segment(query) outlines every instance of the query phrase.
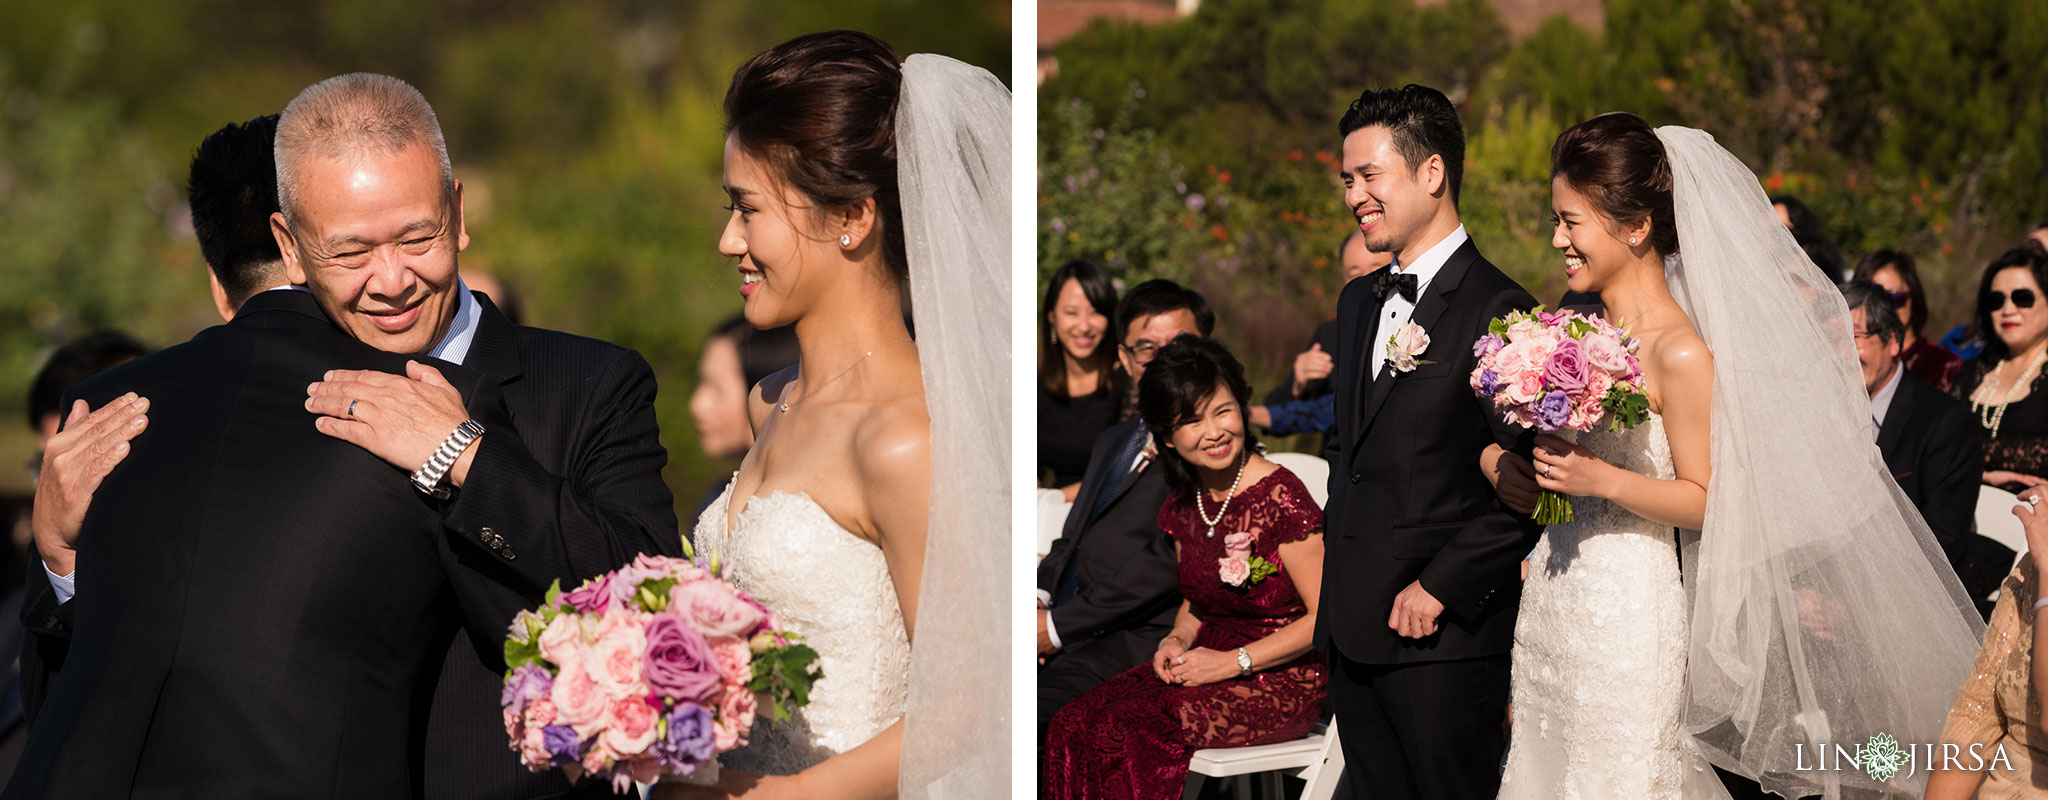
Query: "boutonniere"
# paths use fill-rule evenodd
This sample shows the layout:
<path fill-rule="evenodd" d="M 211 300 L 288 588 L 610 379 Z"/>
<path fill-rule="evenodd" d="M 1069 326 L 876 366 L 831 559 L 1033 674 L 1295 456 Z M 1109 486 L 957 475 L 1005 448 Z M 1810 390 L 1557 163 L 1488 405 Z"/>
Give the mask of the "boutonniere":
<path fill-rule="evenodd" d="M 1389 336 L 1385 346 L 1385 358 L 1396 372 L 1404 373 L 1416 369 L 1418 365 L 1433 363 L 1419 358 L 1427 349 L 1430 343 L 1430 337 L 1422 327 L 1411 321 L 1404 325 L 1401 329 Z"/>
<path fill-rule="evenodd" d="M 1224 539 L 1225 557 L 1219 559 L 1219 577 L 1225 583 L 1232 586 L 1240 586 L 1258 583 L 1276 572 L 1279 567 L 1250 552 L 1255 534 L 1247 531 L 1228 534 Z"/>

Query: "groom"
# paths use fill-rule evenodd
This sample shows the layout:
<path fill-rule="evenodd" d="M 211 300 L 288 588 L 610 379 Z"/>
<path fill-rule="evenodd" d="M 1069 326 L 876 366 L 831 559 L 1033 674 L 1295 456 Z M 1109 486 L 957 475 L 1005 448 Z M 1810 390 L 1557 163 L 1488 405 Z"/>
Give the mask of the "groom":
<path fill-rule="evenodd" d="M 1331 694 L 1351 782 L 1377 798 L 1494 798 L 1498 789 L 1521 563 L 1542 528 L 1501 505 L 1480 467 L 1481 452 L 1492 443 L 1526 454 L 1532 434 L 1507 424 L 1467 386 L 1474 362 L 1472 347 L 1492 319 L 1536 305 L 1532 296 L 1481 256 L 1459 221 L 1457 204 L 1464 146 L 1461 123 L 1451 102 L 1437 89 L 1411 86 L 1363 92 L 1340 121 L 1345 202 L 1357 219 L 1368 250 L 1395 254 L 1393 266 L 1346 286 L 1339 301 L 1339 351 L 1334 379 L 1338 430 L 1325 451 L 1331 467 L 1322 604 L 1314 644 L 1331 659 Z"/>

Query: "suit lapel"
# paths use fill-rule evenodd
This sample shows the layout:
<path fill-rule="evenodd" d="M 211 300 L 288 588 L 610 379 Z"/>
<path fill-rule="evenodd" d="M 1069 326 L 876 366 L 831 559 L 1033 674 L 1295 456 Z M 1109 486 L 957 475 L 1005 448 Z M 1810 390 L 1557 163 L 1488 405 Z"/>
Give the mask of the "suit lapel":
<path fill-rule="evenodd" d="M 1423 290 L 1409 321 L 1428 332 L 1434 330 L 1438 321 L 1448 308 L 1460 283 L 1478 256 L 1476 248 L 1469 239 L 1456 249 Z M 1400 378 L 1400 374 L 1393 372 L 1389 363 L 1370 383 L 1370 397 L 1365 406 L 1355 438 L 1359 445 Z M 1384 339 L 1395 332 L 1377 330 L 1377 321 L 1381 315 L 1375 307 L 1375 326 L 1369 346 L 1382 348 Z M 1369 356 L 1365 363 L 1369 369 Z"/>
<path fill-rule="evenodd" d="M 487 295 L 472 291 L 471 297 L 480 304 L 482 313 L 463 365 L 497 379 L 499 383 L 510 383 L 522 374 L 518 350 L 516 327 L 495 306 Z"/>
<path fill-rule="evenodd" d="M 1912 412 L 1912 399 L 1913 387 L 1909 385 L 1909 376 L 1901 376 L 1899 385 L 1892 397 L 1877 439 L 1881 452 L 1891 452 L 1903 437 L 1906 428 Z M 1904 371 L 1904 364 L 1900 363 L 1896 368 Z"/>

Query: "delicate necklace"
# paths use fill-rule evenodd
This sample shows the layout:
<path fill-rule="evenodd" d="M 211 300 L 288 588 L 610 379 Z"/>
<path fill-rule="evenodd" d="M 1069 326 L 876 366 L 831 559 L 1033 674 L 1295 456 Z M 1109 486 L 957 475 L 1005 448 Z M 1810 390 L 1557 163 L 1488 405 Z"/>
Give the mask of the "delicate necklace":
<path fill-rule="evenodd" d="M 1990 438 L 1996 439 L 2007 409 L 2021 388 L 2027 385 L 2025 376 L 2036 373 L 2048 358 L 2048 350 L 2043 350 L 2034 357 L 2025 369 L 2016 375 L 2002 402 L 1995 404 L 1981 403 L 1976 398 L 1980 396 L 1987 399 L 1996 394 L 2000 372 L 2010 360 L 2002 360 L 1989 376 L 1990 383 L 1972 395 L 1972 410 L 1977 413 L 1983 426 L 1990 431 Z"/>
<path fill-rule="evenodd" d="M 1220 523 L 1226 514 L 1228 506 L 1232 500 L 1243 475 L 1249 463 L 1249 453 L 1247 453 L 1239 468 L 1214 520 L 1207 515 L 1204 505 L 1204 498 L 1207 490 L 1198 489 L 1196 496 L 1198 513 L 1207 526 L 1206 538 L 1213 538 L 1216 525 Z"/>
<path fill-rule="evenodd" d="M 870 355 L 892 345 L 912 341 L 906 337 L 880 345 L 866 352 L 840 373 L 812 388 L 803 395 L 793 400 L 785 400 L 777 407 L 780 413 L 788 413 L 794 405 L 799 404 L 805 399 L 819 390 L 849 373 Z"/>

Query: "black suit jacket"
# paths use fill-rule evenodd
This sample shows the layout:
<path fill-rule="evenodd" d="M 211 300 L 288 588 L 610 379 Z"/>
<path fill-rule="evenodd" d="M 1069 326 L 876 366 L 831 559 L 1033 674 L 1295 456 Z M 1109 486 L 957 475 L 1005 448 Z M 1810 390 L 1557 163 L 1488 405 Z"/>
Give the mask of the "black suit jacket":
<path fill-rule="evenodd" d="M 481 579 L 458 582 L 465 603 L 496 620 L 495 640 L 471 639 L 444 629 L 428 719 L 411 731 L 411 745 L 423 757 L 424 791 L 427 798 L 611 797 L 608 785 L 587 780 L 573 792 L 559 770 L 528 772 L 507 746 L 499 710 L 504 626 L 556 579 L 566 588 L 623 564 L 640 552 L 679 556 L 681 549 L 672 497 L 659 473 L 666 461 L 654 415 L 655 381 L 650 367 L 636 352 L 607 343 L 553 331 L 512 325 L 484 294 L 471 294 L 484 308 L 462 369 L 479 374 L 502 402 L 478 419 L 486 426 L 464 487 L 438 508 L 448 536 L 473 544 L 447 551 L 459 571 Z M 39 569 L 31 565 L 38 602 L 23 613 L 33 629 L 44 622 L 34 643 L 43 659 L 61 665 L 68 625 Z"/>
<path fill-rule="evenodd" d="M 303 405 L 307 386 L 335 367 L 402 372 L 405 358 L 374 350 L 333 328 L 307 293 L 270 291 L 250 300 L 233 322 L 88 380 L 72 392 L 96 407 L 129 389 L 151 398 L 151 426 L 97 492 L 78 543 L 78 596 L 65 608 L 72 630 L 64 671 L 51 687 L 6 797 L 400 797 L 416 795 L 421 764 L 410 737 L 426 720 L 425 697 L 454 627 L 464 624 L 482 644 L 502 637 L 504 624 L 489 607 L 459 606 L 457 598 L 481 594 L 456 585 L 480 579 L 455 565 L 482 545 L 445 536 L 434 504 L 411 487 L 406 474 L 351 444 L 319 434 Z M 496 417 L 497 388 L 477 373 L 437 363 L 479 417 Z"/>
<path fill-rule="evenodd" d="M 1355 662 L 1386 664 L 1458 659 L 1506 652 L 1510 647 L 1520 591 L 1519 564 L 1534 545 L 1542 527 L 1501 505 L 1479 466 L 1480 453 L 1491 443 L 1527 454 L 1535 434 L 1507 423 L 1468 387 L 1475 359 L 1471 348 L 1492 319 L 1536 305 L 1529 293 L 1489 263 L 1469 240 L 1454 251 L 1420 295 L 1411 320 L 1429 333 L 1430 344 L 1415 371 L 1366 378 L 1372 352 L 1394 332 L 1377 330 L 1382 305 L 1372 297 L 1372 281 L 1351 281 L 1339 299 L 1339 327 L 1344 347 L 1335 374 L 1338 431 L 1325 450 L 1331 469 L 1326 525 L 1322 612 L 1317 619 L 1314 644 L 1326 654 L 1331 646 Z M 1386 625 L 1395 595 L 1415 581 L 1445 606 L 1437 633 L 1421 639 L 1402 638 Z"/>
<path fill-rule="evenodd" d="M 1062 576 L 1073 571 L 1079 593 L 1069 601 L 1055 604 L 1049 614 L 1064 651 L 1071 652 L 1092 641 L 1108 639 L 1115 646 L 1103 650 L 1124 661 L 1134 646 L 1142 651 L 1133 666 L 1149 654 L 1171 626 L 1179 605 L 1177 574 L 1178 558 L 1171 538 L 1158 527 L 1157 518 L 1169 494 L 1161 470 L 1154 465 L 1124 481 L 1100 516 L 1088 517 L 1105 489 L 1110 471 L 1128 469 L 1129 463 L 1114 464 L 1118 450 L 1134 436 L 1144 436 L 1143 422 L 1133 418 L 1109 427 L 1097 439 L 1081 486 L 1062 533 L 1038 567 L 1038 588 L 1057 597 Z"/>
<path fill-rule="evenodd" d="M 1879 431 L 1878 446 L 1895 481 L 1926 520 L 1948 560 L 1959 576 L 1967 576 L 1965 553 L 1973 533 L 1973 521 L 1984 465 L 1982 430 L 1963 403 L 1926 383 L 1900 366 L 1900 381 Z M 1991 591 L 1989 586 L 1981 592 L 1966 584 L 1976 599 Z"/>

